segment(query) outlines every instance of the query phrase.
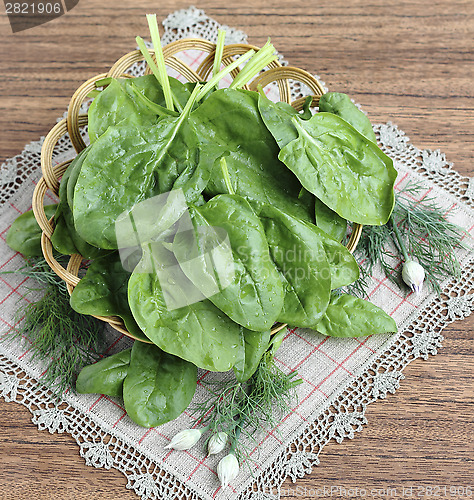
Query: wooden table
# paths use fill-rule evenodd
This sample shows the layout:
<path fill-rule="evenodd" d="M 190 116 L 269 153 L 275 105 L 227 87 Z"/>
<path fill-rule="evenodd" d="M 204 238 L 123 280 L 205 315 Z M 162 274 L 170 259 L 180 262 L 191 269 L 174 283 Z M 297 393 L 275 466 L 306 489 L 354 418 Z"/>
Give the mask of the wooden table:
<path fill-rule="evenodd" d="M 472 175 L 474 136 L 473 99 L 473 1 L 418 0 L 414 2 L 366 2 L 350 0 L 324 0 L 304 2 L 293 0 L 242 0 L 236 3 L 204 0 L 198 6 L 220 22 L 246 30 L 250 42 L 261 46 L 270 34 L 276 47 L 295 65 L 317 74 L 334 90 L 347 92 L 364 107 L 373 123 L 391 121 L 399 125 L 419 148 L 441 149 L 461 174 Z M 426 361 L 417 360 L 405 370 L 406 377 L 397 393 L 368 407 L 369 426 L 352 441 L 327 445 L 321 456 L 321 465 L 295 484 L 285 482 L 282 498 L 315 498 L 317 488 L 340 486 L 347 490 L 330 498 L 362 498 L 354 489 L 397 489 L 372 493 L 372 498 L 402 498 L 402 488 L 413 486 L 413 497 L 429 498 L 420 487 L 448 485 L 448 499 L 450 486 L 473 485 L 472 373 L 474 369 L 472 333 L 474 322 L 472 318 L 446 328 L 444 345 L 439 355 Z M 157 11 L 159 18 L 188 5 L 188 0 L 151 2 L 144 0 L 113 2 L 82 0 L 70 13 L 50 23 L 12 35 L 5 15 L 0 20 L 0 162 L 20 152 L 24 144 L 45 134 L 67 106 L 70 96 L 83 80 L 107 69 L 122 54 L 134 48 L 136 35 L 148 36 L 144 13 Z M 0 401 L 0 499 L 136 499 L 136 495 L 125 488 L 126 481 L 120 472 L 86 467 L 71 436 L 39 432 L 22 405 Z"/>

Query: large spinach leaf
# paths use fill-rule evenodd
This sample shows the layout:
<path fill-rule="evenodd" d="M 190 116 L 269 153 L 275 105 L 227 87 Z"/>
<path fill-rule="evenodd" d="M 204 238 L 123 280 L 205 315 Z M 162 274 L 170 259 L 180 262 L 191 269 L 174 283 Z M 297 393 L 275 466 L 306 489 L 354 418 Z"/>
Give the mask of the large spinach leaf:
<path fill-rule="evenodd" d="M 108 128 L 122 122 L 126 123 L 131 126 L 150 126 L 156 123 L 159 119 L 158 113 L 146 103 L 146 99 L 159 106 L 165 106 L 165 101 L 163 91 L 161 86 L 154 75 L 147 75 L 136 78 L 112 79 L 109 84 L 93 101 L 88 112 L 88 131 L 91 143 L 95 142 Z M 169 78 L 171 88 L 183 108 L 191 93 L 188 86 L 173 78 Z M 139 99 L 143 95 L 145 99 Z"/>
<path fill-rule="evenodd" d="M 338 116 L 328 113 L 318 113 L 307 121 L 294 117 L 292 121 L 298 132 L 298 138 L 290 142 L 280 151 L 279 158 L 292 171 L 296 174 L 304 187 L 318 198 L 326 205 L 345 219 L 363 224 L 381 225 L 388 221 L 394 205 L 393 185 L 397 175 L 392 160 L 375 145 Z"/>
<path fill-rule="evenodd" d="M 130 364 L 123 386 L 123 393 L 124 405 L 127 413 L 134 422 L 145 427 L 154 427 L 165 423 L 178 417 L 187 407 L 191 401 L 196 389 L 197 373 L 196 366 L 184 360 L 166 353 L 154 345 L 135 342 L 132 348 Z"/>
<path fill-rule="evenodd" d="M 61 180 L 59 192 L 60 201 L 55 214 L 55 228 L 51 240 L 54 247 L 57 251 L 65 255 L 68 255 L 77 253 L 88 259 L 92 259 L 98 257 L 108 252 L 91 245 L 87 242 L 77 233 L 71 209 L 68 203 L 68 195 L 69 183 L 71 179 L 71 173 L 75 178 L 80 170 L 88 152 L 87 148 L 78 154 L 65 171 Z"/>
<path fill-rule="evenodd" d="M 219 195 L 193 211 L 193 218 L 197 228 L 207 226 L 224 230 L 229 240 L 233 258 L 234 275 L 232 281 L 221 287 L 220 292 L 209 297 L 210 301 L 237 323 L 251 330 L 262 331 L 269 329 L 279 316 L 283 303 L 283 290 L 277 269 L 269 257 L 269 249 L 262 224 L 250 205 L 245 199 L 237 195 Z M 180 243 L 182 233 L 177 233 L 173 249 L 178 260 L 192 282 L 199 288 L 203 280 L 203 270 L 193 264 L 186 266 L 190 246 L 186 240 Z M 204 242 L 200 243 L 202 233 L 196 230 L 195 236 L 199 246 L 198 251 L 204 258 L 207 251 Z M 218 281 L 222 272 L 227 273 L 227 269 L 216 268 L 215 263 L 212 270 Z M 218 260 L 217 265 L 222 264 Z"/>
<path fill-rule="evenodd" d="M 128 284 L 131 272 L 124 270 L 118 252 L 115 252 L 91 263 L 85 275 L 74 289 L 70 298 L 71 307 L 79 313 L 100 316 L 110 316 L 115 315 L 122 318 L 127 329 L 135 338 L 147 341 L 149 340 L 143 333 L 132 316 L 127 296 Z"/>
<path fill-rule="evenodd" d="M 282 102 L 274 102 L 270 100 L 265 96 L 259 95 L 258 100 L 258 108 L 263 121 L 268 129 L 271 133 L 276 141 L 279 147 L 282 148 L 299 136 L 295 126 L 291 120 L 299 113 L 289 104 Z"/>
<path fill-rule="evenodd" d="M 199 145 L 194 131 L 184 123 L 187 118 L 183 114 L 179 118 L 165 117 L 154 126 L 137 128 L 124 124 L 111 127 L 91 146 L 80 173 L 75 189 L 73 214 L 77 230 L 82 237 L 92 244 L 105 248 L 116 248 L 115 222 L 118 216 L 131 209 L 138 203 L 151 197 L 171 190 L 181 174 L 185 175 L 191 183 L 191 200 L 196 198 L 196 185 L 202 189 L 208 176 L 204 175 L 195 179 L 193 175 L 199 163 L 201 163 L 202 172 L 213 166 L 215 158 L 211 155 L 215 150 L 210 147 L 206 154 L 201 155 Z"/>
<path fill-rule="evenodd" d="M 314 233 L 318 233 L 322 238 L 322 243 L 327 256 L 331 272 L 331 289 L 336 289 L 350 284 L 359 278 L 360 270 L 356 260 L 346 247 L 328 235 L 318 227 L 313 225 L 309 225 Z"/>
<path fill-rule="evenodd" d="M 395 321 L 386 313 L 381 309 L 370 302 L 347 294 L 333 295 L 323 318 L 315 328 L 319 332 L 327 336 L 340 337 L 354 337 L 370 335 L 380 333 L 397 332 L 397 327 Z"/>
<path fill-rule="evenodd" d="M 127 349 L 101 360 L 94 364 L 84 367 L 79 374 L 76 383 L 76 391 L 81 394 L 92 393 L 104 394 L 114 397 L 122 397 L 123 391 L 123 382 L 128 373 L 131 355 L 131 349 Z"/>
<path fill-rule="evenodd" d="M 143 257 L 130 279 L 128 289 L 129 304 L 135 319 L 148 338 L 164 351 L 189 361 L 199 367 L 213 371 L 228 371 L 245 356 L 241 328 L 208 300 L 203 300 L 175 309 L 169 309 L 157 273 L 156 266 L 179 266 L 171 252 L 165 249 L 162 242 L 146 245 Z M 186 297 L 196 289 L 193 283 L 182 276 L 180 281 L 172 283 L 172 287 L 167 286 L 167 292 Z M 150 270 L 150 266 L 155 266 L 155 270 Z M 155 263 L 153 255 L 157 256 Z"/>
<path fill-rule="evenodd" d="M 41 241 L 42 232 L 35 218 L 33 211 L 29 210 L 15 219 L 7 233 L 6 238 L 6 242 L 12 250 L 20 253 L 27 258 L 42 256 Z M 45 213 L 48 219 L 55 215 L 57 208 L 57 204 L 44 206 Z"/>
<path fill-rule="evenodd" d="M 279 149 L 262 120 L 258 108 L 258 94 L 254 92 L 229 89 L 221 89 L 211 94 L 190 116 L 190 120 L 199 137 L 227 152 L 226 161 L 234 193 L 253 201 L 266 203 L 280 207 L 286 212 L 303 219 L 310 221 L 314 220 L 312 211 L 297 198 L 301 187 L 300 181 L 278 160 Z M 216 169 L 206 191 L 211 196 L 228 193 L 224 176 Z"/>
<path fill-rule="evenodd" d="M 354 127 L 358 131 L 368 139 L 375 143 L 377 142 L 375 134 L 371 123 L 367 116 L 352 102 L 348 95 L 341 93 L 333 92 L 329 92 L 321 96 L 319 103 L 319 111 L 332 113 L 339 116 Z"/>
<path fill-rule="evenodd" d="M 329 302 L 331 286 L 331 272 L 323 242 L 324 236 L 313 226 L 288 215 L 277 208 L 265 204 L 259 214 L 263 223 L 272 259 L 278 269 L 285 293 L 283 307 L 278 317 L 278 321 L 301 327 L 312 327 L 318 323 L 324 313 Z"/>

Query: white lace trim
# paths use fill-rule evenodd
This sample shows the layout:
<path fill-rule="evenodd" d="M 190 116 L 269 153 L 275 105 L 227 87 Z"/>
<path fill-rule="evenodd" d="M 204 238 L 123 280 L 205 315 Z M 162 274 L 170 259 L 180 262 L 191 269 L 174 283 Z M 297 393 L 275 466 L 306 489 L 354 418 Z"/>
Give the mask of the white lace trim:
<path fill-rule="evenodd" d="M 360 367 L 350 385 L 338 389 L 328 401 L 325 410 L 286 448 L 280 453 L 247 490 L 238 495 L 238 500 L 275 500 L 279 498 L 281 485 L 288 476 L 294 481 L 311 472 L 313 466 L 319 464 L 319 455 L 326 443 L 333 439 L 340 443 L 346 438 L 352 439 L 367 423 L 365 412 L 368 404 L 395 392 L 404 376 L 403 369 L 414 359 L 435 355 L 443 339 L 441 332 L 451 322 L 468 317 L 474 309 L 474 280 L 472 254 L 463 271 L 463 280 L 451 280 L 440 298 L 435 298 L 425 306 L 415 323 L 407 327 L 403 333 L 393 337 L 386 350 L 376 361 Z M 23 404 L 33 415 L 32 420 L 40 430 L 71 434 L 80 447 L 80 454 L 89 466 L 119 469 L 127 478 L 127 488 L 134 490 L 143 500 L 182 499 L 199 500 L 199 495 L 132 446 L 126 436 L 104 431 L 91 415 L 85 415 L 67 403 L 56 404 L 47 389 L 39 384 L 12 360 L 0 354 L 0 395 L 8 402 L 13 401 Z M 407 136 L 395 124 L 375 125 L 382 148 L 397 161 L 409 166 L 416 172 L 446 190 L 467 206 L 472 207 L 474 203 L 474 179 L 460 176 L 440 151 L 420 150 L 410 144 Z M 0 168 L 0 205 L 19 189 L 22 183 L 38 169 L 42 139 L 28 144 L 20 155 L 6 161 Z M 212 39 L 219 25 L 200 10 L 192 7 L 170 15 L 163 23 L 165 27 L 164 42 L 188 36 L 198 36 Z M 242 32 L 228 28 L 228 41 L 246 41 L 246 35 Z M 67 136 L 58 143 L 58 154 L 66 155 L 70 152 Z M 292 88 L 295 98 L 302 90 L 296 86 Z"/>

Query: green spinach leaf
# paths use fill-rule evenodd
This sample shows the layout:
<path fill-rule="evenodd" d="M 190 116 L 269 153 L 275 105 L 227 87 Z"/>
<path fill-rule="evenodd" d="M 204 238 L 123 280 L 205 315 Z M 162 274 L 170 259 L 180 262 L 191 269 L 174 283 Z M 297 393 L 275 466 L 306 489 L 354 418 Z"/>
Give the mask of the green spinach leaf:
<path fill-rule="evenodd" d="M 238 382 L 245 382 L 254 374 L 259 364 L 262 357 L 269 346 L 271 335 L 270 331 L 260 332 L 252 331 L 244 329 L 243 334 L 245 346 L 245 358 L 233 367 L 234 373 Z"/>
<path fill-rule="evenodd" d="M 117 247 L 115 231 L 115 222 L 118 216 L 131 209 L 138 203 L 153 196 L 170 191 L 182 174 L 190 181 L 190 198 L 194 200 L 200 187 L 204 186 L 208 178 L 205 169 L 212 168 L 215 159 L 212 154 L 202 155 L 195 135 L 191 128 L 185 125 L 186 117 L 182 115 L 178 118 L 164 118 L 152 127 L 133 128 L 127 124 L 110 127 L 91 147 L 82 167 L 75 189 L 73 213 L 77 231 L 88 242 L 102 248 L 112 249 Z M 193 177 L 201 157 L 203 169 L 198 171 L 202 176 Z"/>
<path fill-rule="evenodd" d="M 173 254 L 165 248 L 163 241 L 144 246 L 144 255 L 130 279 L 128 289 L 129 304 L 133 315 L 138 324 L 149 339 L 164 351 L 187 360 L 201 368 L 213 371 L 226 371 L 230 369 L 244 357 L 243 340 L 239 325 L 234 322 L 208 300 L 201 300 L 179 308 L 169 309 L 158 276 L 156 266 L 164 267 L 179 266 Z M 196 287 L 183 276 L 179 282 L 174 283 L 170 292 L 183 297 L 188 297 Z M 150 265 L 156 267 L 150 271 Z"/>
<path fill-rule="evenodd" d="M 274 102 L 270 100 L 265 96 L 259 95 L 258 102 L 258 108 L 263 121 L 268 129 L 271 133 L 276 141 L 279 147 L 282 148 L 299 136 L 296 128 L 292 121 L 292 118 L 298 115 L 297 111 L 289 104 L 282 102 Z"/>
<path fill-rule="evenodd" d="M 347 231 L 347 221 L 336 213 L 315 197 L 314 199 L 315 203 L 315 217 L 316 225 L 330 236 L 338 241 L 342 241 Z"/>
<path fill-rule="evenodd" d="M 146 99 L 161 107 L 165 107 L 165 100 L 162 88 L 154 75 L 146 75 L 138 78 L 112 79 L 110 83 L 93 101 L 88 112 L 88 130 L 91 143 L 95 142 L 110 127 L 122 122 L 131 126 L 150 126 L 156 123 L 160 118 L 157 112 L 147 104 Z M 173 78 L 169 78 L 171 89 L 183 107 L 191 94 L 189 87 Z M 137 98 L 137 93 L 141 95 L 143 99 Z"/>
<path fill-rule="evenodd" d="M 131 349 L 127 349 L 101 360 L 94 364 L 84 367 L 79 374 L 76 383 L 76 391 L 81 394 L 92 393 L 103 394 L 115 397 L 122 397 L 123 391 L 123 382 L 128 373 L 131 355 Z"/>
<path fill-rule="evenodd" d="M 72 212 L 67 199 L 70 179 L 72 174 L 77 175 L 76 172 L 80 170 L 84 160 L 88 152 L 87 148 L 80 152 L 66 170 L 61 180 L 59 192 L 60 201 L 55 214 L 55 228 L 51 240 L 54 248 L 59 252 L 65 255 L 75 254 L 77 253 L 81 255 L 85 258 L 92 259 L 106 254 L 108 252 L 87 243 L 78 233 L 75 228 Z"/>
<path fill-rule="evenodd" d="M 360 110 L 357 107 L 346 94 L 334 92 L 329 92 L 321 96 L 319 103 L 319 111 L 332 113 L 337 115 L 353 126 L 359 132 L 372 142 L 377 143 L 376 137 L 371 123 L 367 116 Z"/>
<path fill-rule="evenodd" d="M 333 295 L 323 318 L 315 328 L 319 332 L 327 336 L 340 337 L 354 337 L 370 335 L 380 333 L 397 332 L 397 327 L 395 321 L 390 316 L 377 306 L 366 300 L 346 294 Z"/>
<path fill-rule="evenodd" d="M 363 136 L 344 120 L 330 113 L 318 113 L 309 120 L 305 121 L 295 116 L 292 120 L 299 134 L 297 139 L 288 143 L 280 152 L 279 159 L 296 174 L 304 187 L 344 219 L 363 224 L 382 225 L 388 221 L 394 205 L 393 185 L 397 175 L 391 159 L 387 156 L 372 142 Z"/>
<path fill-rule="evenodd" d="M 312 210 L 298 199 L 301 185 L 297 178 L 278 159 L 279 149 L 262 120 L 258 108 L 258 96 L 256 92 L 228 89 L 221 89 L 212 93 L 190 116 L 190 121 L 200 138 L 228 153 L 226 157 L 227 168 L 235 194 L 245 197 L 252 202 L 262 202 L 279 207 L 287 213 L 309 221 L 314 221 Z M 228 193 L 224 177 L 217 168 L 213 174 L 213 178 L 206 189 L 206 193 L 210 196 Z"/>
<path fill-rule="evenodd" d="M 146 427 L 154 427 L 170 421 L 179 416 L 187 407 L 191 401 L 196 389 L 197 375 L 197 369 L 193 364 L 164 352 L 154 345 L 135 342 L 132 348 L 130 364 L 123 386 L 123 396 L 125 408 L 131 419 L 139 425 Z"/>
<path fill-rule="evenodd" d="M 118 252 L 114 252 L 91 263 L 85 275 L 74 289 L 70 298 L 71 307 L 79 313 L 100 316 L 118 316 L 122 318 L 127 329 L 135 338 L 145 341 L 149 341 L 137 324 L 132 315 L 127 297 L 128 284 L 131 273 L 125 270 L 122 265 Z"/>
<path fill-rule="evenodd" d="M 42 232 L 35 218 L 33 211 L 29 210 L 15 219 L 7 233 L 6 238 L 6 242 L 11 249 L 22 254 L 26 258 L 42 256 L 41 241 Z M 57 204 L 44 206 L 46 216 L 48 219 L 55 215 L 57 208 Z"/>
<path fill-rule="evenodd" d="M 271 256 L 279 272 L 285 294 L 283 307 L 277 320 L 298 327 L 311 327 L 317 324 L 324 313 L 329 302 L 331 287 L 331 272 L 323 243 L 323 236 L 312 228 L 316 227 L 288 215 L 277 208 L 265 205 L 259 214 L 265 229 Z"/>
<path fill-rule="evenodd" d="M 277 319 L 283 304 L 283 289 L 276 267 L 270 259 L 268 246 L 262 224 L 250 205 L 245 199 L 237 195 L 219 195 L 193 211 L 194 222 L 197 226 L 223 229 L 228 236 L 233 258 L 234 276 L 231 282 L 222 287 L 219 292 L 209 297 L 210 301 L 237 323 L 251 330 L 262 331 L 269 329 Z M 190 245 L 176 244 L 173 248 L 178 261 L 193 283 L 199 288 L 202 277 L 202 268 L 197 269 L 195 265 L 186 266 L 184 261 L 189 260 L 187 253 Z M 217 280 L 222 273 L 222 269 L 214 269 Z M 207 249 L 200 246 L 199 253 L 204 256 Z M 200 234 L 196 231 L 196 242 L 200 240 Z M 182 233 L 178 233 L 175 239 L 179 239 Z"/>

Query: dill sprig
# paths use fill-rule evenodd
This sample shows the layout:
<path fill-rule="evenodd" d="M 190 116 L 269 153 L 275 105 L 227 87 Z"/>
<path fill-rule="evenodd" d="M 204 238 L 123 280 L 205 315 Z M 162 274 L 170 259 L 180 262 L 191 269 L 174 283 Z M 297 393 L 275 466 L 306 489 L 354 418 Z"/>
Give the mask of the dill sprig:
<path fill-rule="evenodd" d="M 64 392 L 72 388 L 74 379 L 82 367 L 99 359 L 105 343 L 103 322 L 89 316 L 79 314 L 70 307 L 69 297 L 65 283 L 54 273 L 45 261 L 42 259 L 28 262 L 24 267 L 12 272 L 33 278 L 40 287 L 28 287 L 25 297 L 29 297 L 33 291 L 42 291 L 42 296 L 17 310 L 15 317 L 15 326 L 9 334 L 2 339 L 11 342 L 20 340 L 28 349 L 32 360 L 38 359 L 45 364 L 45 371 L 40 381 L 48 387 L 58 399 Z"/>
<path fill-rule="evenodd" d="M 427 281 L 435 292 L 441 293 L 440 282 L 448 276 L 460 277 L 460 267 L 455 250 L 470 247 L 462 241 L 468 234 L 463 228 L 447 220 L 445 216 L 445 209 L 438 204 L 433 196 L 424 197 L 420 202 L 411 198 L 420 194 L 426 189 L 421 184 L 410 182 L 395 196 L 395 205 L 390 222 L 382 226 L 364 226 L 361 239 L 357 248 L 358 254 L 362 257 L 361 268 L 367 274 L 371 274 L 375 265 L 379 265 L 387 279 L 398 286 L 402 284 L 399 259 L 406 260 L 407 255 L 403 255 L 405 247 L 410 258 L 417 261 L 425 270 Z M 364 283 L 360 284 L 364 288 Z"/>
<path fill-rule="evenodd" d="M 302 379 L 296 379 L 297 371 L 292 372 L 286 375 L 275 365 L 273 358 L 275 352 L 271 350 L 265 353 L 252 377 L 246 383 L 240 383 L 234 380 L 225 382 L 204 382 L 211 395 L 196 406 L 194 411 L 199 423 L 211 430 L 209 438 L 217 432 L 224 432 L 228 435 L 231 446 L 231 451 L 235 453 L 240 463 L 250 458 L 250 451 L 248 443 L 254 446 L 258 445 L 258 435 L 261 431 L 276 427 L 280 415 L 288 413 L 291 403 L 295 397 L 294 388 L 302 383 Z M 242 441 L 241 436 L 245 438 L 245 442 Z"/>

